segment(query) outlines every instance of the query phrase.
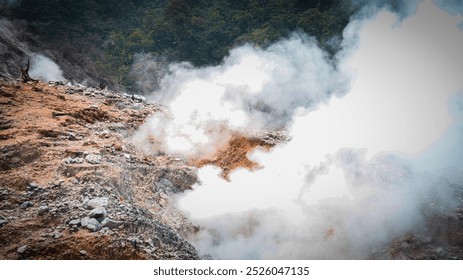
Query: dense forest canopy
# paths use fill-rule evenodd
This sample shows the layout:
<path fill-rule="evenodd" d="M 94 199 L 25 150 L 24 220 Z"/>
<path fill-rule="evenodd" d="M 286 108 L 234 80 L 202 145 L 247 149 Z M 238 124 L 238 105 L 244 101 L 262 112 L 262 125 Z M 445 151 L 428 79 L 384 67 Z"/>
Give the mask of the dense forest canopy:
<path fill-rule="evenodd" d="M 335 53 L 339 45 L 342 32 L 355 9 L 350 1 L 334 0 L 130 0 L 124 1 L 112 0 L 23 0 L 11 11 L 14 17 L 28 20 L 33 28 L 75 62 L 80 55 L 91 56 L 98 68 L 107 73 L 119 83 L 130 88 L 134 83 L 129 74 L 136 53 L 145 53 L 171 61 L 188 61 L 197 66 L 219 63 L 232 47 L 248 42 L 265 46 L 295 31 L 301 31 L 317 38 L 321 46 L 331 53 Z"/>

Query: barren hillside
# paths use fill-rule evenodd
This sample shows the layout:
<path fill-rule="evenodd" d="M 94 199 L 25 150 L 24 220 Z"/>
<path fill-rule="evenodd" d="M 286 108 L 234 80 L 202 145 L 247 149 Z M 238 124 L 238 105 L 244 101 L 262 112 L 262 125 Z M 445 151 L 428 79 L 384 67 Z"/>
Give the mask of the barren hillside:
<path fill-rule="evenodd" d="M 127 136 L 143 122 L 145 117 L 160 108 L 108 91 L 102 91 L 81 86 L 64 86 L 60 84 L 22 84 L 11 82 L 2 82 L 0 86 L 1 128 L 0 188 L 1 192 L 0 214 L 1 224 L 0 228 L 1 258 L 5 259 L 137 259 L 158 258 L 193 259 L 198 257 L 196 250 L 180 236 L 181 232 L 189 229 L 190 225 L 170 204 L 168 195 L 190 187 L 196 179 L 194 170 L 183 161 L 169 156 L 145 157 L 137 153 L 130 144 Z"/>

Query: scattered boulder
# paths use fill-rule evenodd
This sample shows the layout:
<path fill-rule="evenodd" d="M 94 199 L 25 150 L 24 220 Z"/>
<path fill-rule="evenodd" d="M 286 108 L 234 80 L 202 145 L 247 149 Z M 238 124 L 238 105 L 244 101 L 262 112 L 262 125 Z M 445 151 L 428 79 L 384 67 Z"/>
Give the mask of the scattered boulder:
<path fill-rule="evenodd" d="M 91 230 L 93 232 L 99 231 L 102 227 L 101 223 L 96 220 L 95 218 L 91 218 L 88 222 L 87 226 L 86 224 L 87 229 Z"/>
<path fill-rule="evenodd" d="M 29 201 L 25 201 L 27 202 L 22 203 L 20 206 L 21 209 L 25 209 L 34 205 L 33 202 Z"/>
<path fill-rule="evenodd" d="M 107 212 L 105 208 L 103 207 L 99 207 L 94 209 L 89 213 L 89 217 L 97 219 L 102 219 L 106 216 Z"/>
<path fill-rule="evenodd" d="M 89 200 L 88 198 L 84 200 L 84 202 L 83 203 L 85 208 L 90 210 L 93 209 L 100 207 L 104 207 L 108 205 L 109 201 L 109 198 L 107 197 L 97 197 L 99 198 L 94 198 Z"/>
<path fill-rule="evenodd" d="M 93 154 L 90 154 L 86 156 L 85 159 L 88 163 L 93 164 L 100 164 L 101 162 L 101 156 Z"/>
<path fill-rule="evenodd" d="M 111 132 L 108 130 L 104 130 L 99 134 L 101 138 L 109 138 L 111 136 Z"/>
<path fill-rule="evenodd" d="M 47 83 L 51 86 L 57 87 L 58 86 L 64 86 L 64 82 L 62 81 L 50 81 Z"/>
<path fill-rule="evenodd" d="M 123 93 L 123 96 L 127 98 L 131 98 L 132 100 L 136 100 L 142 102 L 146 102 L 146 98 L 143 96 L 135 94 L 129 95 L 131 94 Z"/>
<path fill-rule="evenodd" d="M 38 184 L 34 183 L 36 182 L 32 182 L 28 185 L 27 189 L 28 191 L 32 191 L 38 188 Z"/>
<path fill-rule="evenodd" d="M 75 134 L 71 132 L 68 132 L 67 135 L 68 139 L 72 141 L 76 141 L 79 140 Z"/>
<path fill-rule="evenodd" d="M 80 223 L 82 227 L 86 227 L 88 224 L 90 219 L 89 217 L 85 217 L 81 219 L 80 222 Z"/>
<path fill-rule="evenodd" d="M 43 205 L 39 207 L 38 210 L 38 214 L 41 215 L 42 215 L 49 211 L 49 207 L 45 205 Z"/>
<path fill-rule="evenodd" d="M 112 228 L 116 226 L 116 222 L 111 219 L 107 217 L 105 218 L 101 221 L 101 224 L 103 227 Z"/>
<path fill-rule="evenodd" d="M 81 224 L 81 220 L 79 219 L 75 219 L 71 220 L 68 224 L 71 226 L 79 226 Z"/>
<path fill-rule="evenodd" d="M 53 187 L 60 187 L 64 182 L 63 178 L 62 180 L 61 178 L 60 180 L 54 181 L 52 184 Z"/>
<path fill-rule="evenodd" d="M 84 163 L 84 159 L 80 158 L 81 157 L 77 157 L 73 158 L 69 157 L 65 159 L 64 158 L 64 162 L 67 164 L 80 164 Z"/>
<path fill-rule="evenodd" d="M 20 254 L 22 254 L 26 252 L 28 248 L 27 245 L 25 245 L 20 247 L 17 249 L 17 252 Z"/>

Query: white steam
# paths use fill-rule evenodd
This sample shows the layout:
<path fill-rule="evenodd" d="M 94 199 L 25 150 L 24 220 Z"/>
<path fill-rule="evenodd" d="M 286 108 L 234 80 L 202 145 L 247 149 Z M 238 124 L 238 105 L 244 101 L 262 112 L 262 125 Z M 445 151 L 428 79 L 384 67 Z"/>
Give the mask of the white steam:
<path fill-rule="evenodd" d="M 259 49 L 248 45 L 232 50 L 221 66 L 201 68 L 193 68 L 188 64 L 177 64 L 169 66 L 168 75 L 161 81 L 160 89 L 153 94 L 154 101 L 169 104 L 170 116 L 166 122 L 165 116 L 153 116 L 135 137 L 135 142 L 144 143 L 146 135 L 151 135 L 161 143 L 158 149 L 172 153 L 180 153 L 192 156 L 203 156 L 214 151 L 229 140 L 225 129 L 240 130 L 247 128 L 278 128 L 286 125 L 298 108 L 310 108 L 327 99 L 330 95 L 345 93 L 348 79 L 341 74 L 327 58 L 325 53 L 319 48 L 314 40 L 304 35 L 294 34 L 293 36 L 266 49 Z"/>
<path fill-rule="evenodd" d="M 131 68 L 130 74 L 136 81 L 137 89 L 141 91 L 145 95 L 149 95 L 154 91 L 158 89 L 160 81 L 166 74 L 166 66 L 167 62 L 163 59 L 160 59 L 150 54 L 143 54 L 136 54 L 134 57 L 134 61 Z"/>
<path fill-rule="evenodd" d="M 32 57 L 31 62 L 30 60 L 31 65 L 29 73 L 32 78 L 38 79 L 45 82 L 54 81 L 61 81 L 65 80 L 62 71 L 58 65 L 54 61 L 47 57 L 41 54 L 34 54 Z"/>
<path fill-rule="evenodd" d="M 220 178 L 218 169 L 206 167 L 199 170 L 200 184 L 179 198 L 178 205 L 201 229 L 191 240 L 203 254 L 208 253 L 217 258 L 338 258 L 364 258 L 394 238 L 409 231 L 418 231 L 423 224 L 422 210 L 430 200 L 446 208 L 453 204 L 447 180 L 461 185 L 462 130 L 463 98 L 461 94 L 463 70 L 463 37 L 456 25 L 458 21 L 426 1 L 420 5 L 415 15 L 397 24 L 393 14 L 382 11 L 371 21 L 354 20 L 345 30 L 343 48 L 334 65 L 310 38 L 298 34 L 265 50 L 246 46 L 233 50 L 221 66 L 196 69 L 186 64 L 173 65 L 154 98 L 171 106 L 168 120 L 155 116 L 138 133 L 135 139 L 141 143 L 151 136 L 159 149 L 191 155 L 210 153 L 229 139 L 223 127 L 229 126 L 236 130 L 285 126 L 290 130 L 291 142 L 275 147 L 270 153 L 256 152 L 250 157 L 264 167 L 256 171 L 238 170 L 230 174 L 230 183 Z"/>

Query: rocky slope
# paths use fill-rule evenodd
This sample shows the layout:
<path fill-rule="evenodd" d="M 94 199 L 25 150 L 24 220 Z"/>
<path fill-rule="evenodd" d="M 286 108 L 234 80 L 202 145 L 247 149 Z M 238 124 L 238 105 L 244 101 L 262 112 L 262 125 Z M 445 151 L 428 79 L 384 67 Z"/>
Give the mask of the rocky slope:
<path fill-rule="evenodd" d="M 0 247 L 0 259 L 197 259 L 198 255 L 194 248 L 181 237 L 182 232 L 192 230 L 192 226 L 171 205 L 169 195 L 190 187 L 196 180 L 196 171 L 183 160 L 168 156 L 146 157 L 138 153 L 128 141 L 128 137 L 144 120 L 147 116 L 162 108 L 106 90 L 102 91 L 82 86 L 65 86 L 60 83 L 45 84 L 41 83 L 21 84 L 13 82 L 0 82 Z"/>

